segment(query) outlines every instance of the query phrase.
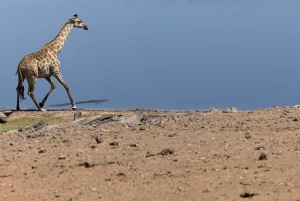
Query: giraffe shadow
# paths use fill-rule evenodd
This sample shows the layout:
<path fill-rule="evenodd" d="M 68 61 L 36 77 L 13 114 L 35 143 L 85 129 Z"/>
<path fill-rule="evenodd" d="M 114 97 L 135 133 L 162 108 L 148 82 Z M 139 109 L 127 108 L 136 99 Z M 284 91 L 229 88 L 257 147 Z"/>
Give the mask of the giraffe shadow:
<path fill-rule="evenodd" d="M 105 102 L 109 102 L 109 99 L 100 99 L 96 100 L 92 100 L 82 101 L 76 102 L 77 106 L 79 104 L 99 104 Z M 71 103 L 59 103 L 61 104 L 57 104 L 45 105 L 48 107 L 58 107 L 71 105 Z"/>

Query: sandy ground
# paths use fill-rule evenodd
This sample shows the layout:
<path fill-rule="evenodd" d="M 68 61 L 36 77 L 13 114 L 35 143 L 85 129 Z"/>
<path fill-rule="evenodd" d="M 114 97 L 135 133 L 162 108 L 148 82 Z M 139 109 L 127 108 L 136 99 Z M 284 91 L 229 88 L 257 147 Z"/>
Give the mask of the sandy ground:
<path fill-rule="evenodd" d="M 120 123 L 116 121 L 106 123 L 90 125 L 81 125 L 44 131 L 0 132 L 1 139 L 0 144 L 0 200 L 138 200 L 248 200 L 278 200 L 293 201 L 300 200 L 300 109 L 289 107 L 281 108 L 273 108 L 239 112 L 232 110 L 221 111 L 214 109 L 206 111 L 164 111 L 140 110 L 147 118 L 139 123 Z M 7 121 L 24 116 L 57 117 L 58 123 L 73 122 L 74 111 L 49 111 L 45 112 L 31 111 L 22 111 L 11 114 Z M 126 119 L 134 113 L 130 111 L 81 111 L 84 117 L 112 114 Z"/>

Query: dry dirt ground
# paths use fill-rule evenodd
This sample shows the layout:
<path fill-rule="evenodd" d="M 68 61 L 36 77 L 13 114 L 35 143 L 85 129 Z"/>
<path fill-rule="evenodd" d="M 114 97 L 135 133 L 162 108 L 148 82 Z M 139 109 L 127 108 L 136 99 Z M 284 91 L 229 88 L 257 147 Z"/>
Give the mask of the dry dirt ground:
<path fill-rule="evenodd" d="M 29 131 L 0 132 L 0 200 L 115 200 L 175 200 L 276 200 L 295 201 L 300 200 L 300 109 L 294 107 L 274 108 L 238 112 L 233 109 L 224 111 L 213 109 L 206 111 L 165 111 L 141 110 L 145 117 L 138 123 L 119 122 L 133 115 L 134 111 L 82 111 L 82 118 L 103 115 L 113 115 L 117 117 L 114 121 L 47 130 Z M 45 112 L 31 111 L 22 111 L 11 114 L 7 121 L 24 116 L 47 117 L 54 117 L 60 120 L 56 123 L 73 122 L 74 111 L 49 111 Z"/>

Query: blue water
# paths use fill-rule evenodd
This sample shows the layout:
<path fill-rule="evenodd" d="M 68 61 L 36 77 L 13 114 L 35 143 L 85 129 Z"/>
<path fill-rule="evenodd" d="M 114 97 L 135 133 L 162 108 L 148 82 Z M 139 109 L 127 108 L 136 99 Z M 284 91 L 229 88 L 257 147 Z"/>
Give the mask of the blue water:
<path fill-rule="evenodd" d="M 0 107 L 15 108 L 17 79 L 15 73 L 19 62 L 25 55 L 39 50 L 42 46 L 53 39 L 67 20 L 76 13 L 88 25 L 89 31 L 73 28 L 59 57 L 61 64 L 61 72 L 70 89 L 75 102 L 103 99 L 110 100 L 96 104 L 78 104 L 77 108 L 94 109 L 130 109 L 135 108 L 193 110 L 198 109 L 235 107 L 242 110 L 270 107 L 275 105 L 282 106 L 300 104 L 300 5 L 300 1 L 258 0 L 164 0 L 142 1 L 128 0 L 58 1 L 16 0 L 16 1 L 0 1 L 1 24 L 0 51 L 1 64 L 0 85 Z M 57 86 L 48 99 L 45 108 L 53 108 L 52 104 L 68 103 L 69 100 L 64 88 L 54 79 Z M 36 83 L 35 95 L 38 101 L 42 100 L 50 87 L 46 80 L 40 79 Z M 36 107 L 26 93 L 27 99 L 21 102 L 21 109 L 32 109 Z M 71 105 L 58 107 L 69 109 Z M 25 81 L 26 92 L 28 88 Z"/>

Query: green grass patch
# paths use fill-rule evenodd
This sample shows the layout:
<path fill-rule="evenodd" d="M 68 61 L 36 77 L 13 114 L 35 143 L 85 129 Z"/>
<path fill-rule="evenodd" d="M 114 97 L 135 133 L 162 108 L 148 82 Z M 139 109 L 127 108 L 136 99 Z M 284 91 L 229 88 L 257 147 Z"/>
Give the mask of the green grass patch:
<path fill-rule="evenodd" d="M 50 117 L 41 118 L 29 117 L 24 117 L 10 121 L 7 122 L 3 124 L 0 124 L 0 130 L 5 131 L 19 130 L 20 129 L 26 126 L 31 126 L 37 123 L 42 120 L 43 120 L 47 123 L 50 123 L 55 120 L 54 118 Z"/>

